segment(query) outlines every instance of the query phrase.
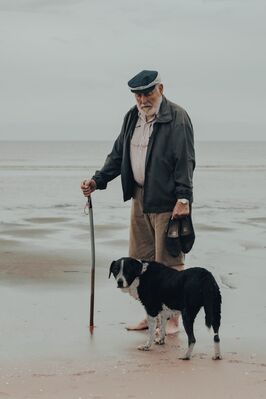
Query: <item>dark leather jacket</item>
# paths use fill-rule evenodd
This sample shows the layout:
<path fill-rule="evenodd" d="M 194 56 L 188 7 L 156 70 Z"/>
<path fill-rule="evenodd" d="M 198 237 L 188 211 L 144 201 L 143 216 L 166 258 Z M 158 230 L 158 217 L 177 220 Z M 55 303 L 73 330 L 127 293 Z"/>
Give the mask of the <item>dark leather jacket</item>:
<path fill-rule="evenodd" d="M 178 198 L 187 198 L 192 204 L 193 198 L 192 190 L 193 188 L 192 183 L 193 171 L 195 167 L 193 128 L 189 117 L 185 110 L 163 97 L 158 116 L 154 125 L 147 149 L 145 168 L 144 199 L 144 213 L 153 213 L 172 212 Z M 129 200 L 133 196 L 135 184 L 132 171 L 130 157 L 130 143 L 138 117 L 138 109 L 135 105 L 125 116 L 120 134 L 114 143 L 112 151 L 107 157 L 104 165 L 101 170 L 95 172 L 95 174 L 92 178 L 96 181 L 97 189 L 105 189 L 108 182 L 121 174 L 121 178 L 124 201 Z"/>

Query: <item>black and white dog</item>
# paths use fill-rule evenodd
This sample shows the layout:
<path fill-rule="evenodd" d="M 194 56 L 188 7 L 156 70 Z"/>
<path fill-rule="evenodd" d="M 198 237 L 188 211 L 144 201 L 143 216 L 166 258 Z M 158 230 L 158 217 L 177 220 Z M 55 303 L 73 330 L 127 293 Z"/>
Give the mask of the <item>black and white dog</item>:
<path fill-rule="evenodd" d="M 167 319 L 171 316 L 177 314 L 181 311 L 184 327 L 188 337 L 188 349 L 182 359 L 188 361 L 191 357 L 192 351 L 196 341 L 193 330 L 193 326 L 195 318 L 201 307 L 204 307 L 205 313 L 205 323 L 208 328 L 213 328 L 214 334 L 214 355 L 213 359 L 221 359 L 220 346 L 219 331 L 221 316 L 221 296 L 219 288 L 212 274 L 204 268 L 194 267 L 179 272 L 176 270 L 159 263 L 142 261 L 132 258 L 126 257 L 112 262 L 110 268 L 109 277 L 113 274 L 117 282 L 117 287 L 128 293 L 136 299 L 140 300 L 144 307 L 147 313 L 149 336 L 146 343 L 137 348 L 141 350 L 149 350 L 155 340 L 157 321 L 159 321 L 160 329 L 160 333 L 159 337 L 155 342 L 158 344 L 164 344 Z"/>

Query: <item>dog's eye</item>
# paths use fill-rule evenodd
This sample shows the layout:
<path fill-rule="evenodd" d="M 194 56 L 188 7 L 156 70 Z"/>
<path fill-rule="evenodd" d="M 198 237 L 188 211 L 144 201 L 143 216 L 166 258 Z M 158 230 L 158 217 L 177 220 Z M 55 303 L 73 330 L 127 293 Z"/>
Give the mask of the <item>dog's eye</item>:
<path fill-rule="evenodd" d="M 113 274 L 118 274 L 120 269 L 120 267 L 118 266 L 114 266 L 113 269 Z"/>

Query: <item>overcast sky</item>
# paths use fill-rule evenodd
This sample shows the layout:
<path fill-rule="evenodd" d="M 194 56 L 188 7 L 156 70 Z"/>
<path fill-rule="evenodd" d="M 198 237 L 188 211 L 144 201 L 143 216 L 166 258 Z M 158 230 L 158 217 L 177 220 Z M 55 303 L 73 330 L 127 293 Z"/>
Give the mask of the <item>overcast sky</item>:
<path fill-rule="evenodd" d="M 155 69 L 160 71 L 164 84 L 166 97 L 187 109 L 194 125 L 195 137 L 199 140 L 266 140 L 266 53 L 265 49 L 266 27 L 266 0 L 260 0 L 43 0 L 0 0 L 0 138 L 9 140 L 48 139 L 71 140 L 108 139 L 113 140 L 119 132 L 123 116 L 130 106 L 134 105 L 134 99 L 127 87 L 127 81 L 142 69 Z"/>

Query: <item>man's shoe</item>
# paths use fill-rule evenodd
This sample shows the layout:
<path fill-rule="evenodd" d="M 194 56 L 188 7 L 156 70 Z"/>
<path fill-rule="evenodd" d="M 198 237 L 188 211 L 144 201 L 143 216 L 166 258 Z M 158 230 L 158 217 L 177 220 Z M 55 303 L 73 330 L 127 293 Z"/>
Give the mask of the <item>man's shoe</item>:
<path fill-rule="evenodd" d="M 192 222 L 192 219 L 190 213 L 189 215 L 185 216 L 180 219 L 180 231 L 179 229 L 180 239 L 181 249 L 183 253 L 187 253 L 192 249 L 195 239 L 195 234 Z"/>
<path fill-rule="evenodd" d="M 171 217 L 168 223 L 167 230 L 166 228 L 165 242 L 167 250 L 170 255 L 174 257 L 178 257 L 179 256 L 181 252 L 180 233 L 180 219 L 174 219 Z"/>

